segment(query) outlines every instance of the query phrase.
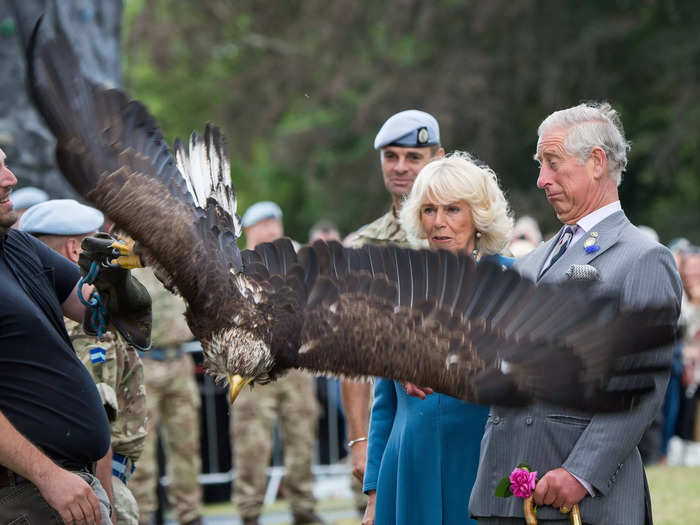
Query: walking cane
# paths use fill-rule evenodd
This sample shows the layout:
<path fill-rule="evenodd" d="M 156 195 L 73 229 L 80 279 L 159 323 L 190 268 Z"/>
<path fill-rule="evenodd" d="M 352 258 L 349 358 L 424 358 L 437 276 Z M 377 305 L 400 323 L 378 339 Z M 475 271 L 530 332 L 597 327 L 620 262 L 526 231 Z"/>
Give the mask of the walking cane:
<path fill-rule="evenodd" d="M 532 495 L 523 500 L 523 508 L 526 525 L 538 525 L 538 521 L 536 516 L 534 506 L 533 497 Z M 578 504 L 575 504 L 569 513 L 571 525 L 582 525 L 582 521 Z"/>

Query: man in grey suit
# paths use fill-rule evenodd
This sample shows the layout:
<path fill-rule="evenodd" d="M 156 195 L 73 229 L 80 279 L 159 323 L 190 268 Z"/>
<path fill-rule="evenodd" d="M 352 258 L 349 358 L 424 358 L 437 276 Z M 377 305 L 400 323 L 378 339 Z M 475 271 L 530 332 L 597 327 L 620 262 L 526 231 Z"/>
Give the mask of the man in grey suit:
<path fill-rule="evenodd" d="M 617 189 L 627 162 L 628 145 L 617 112 L 607 104 L 582 104 L 550 114 L 537 129 L 539 137 L 535 159 L 541 164 L 537 185 L 542 189 L 563 225 L 559 234 L 516 262 L 515 267 L 524 275 L 540 283 L 565 282 L 569 280 L 590 280 L 591 295 L 615 293 L 623 309 L 670 305 L 677 313 L 680 309 L 681 285 L 672 255 L 666 248 L 648 238 L 629 222 L 621 208 Z M 506 499 L 495 497 L 494 491 L 500 478 L 508 475 L 522 461 L 540 473 L 534 495 L 540 523 L 568 523 L 568 517 L 562 514 L 578 502 L 584 523 L 611 525 L 633 525 L 651 523 L 651 510 L 645 474 L 637 447 L 642 434 L 652 421 L 664 397 L 668 375 L 660 374 L 655 378 L 656 390 L 629 412 L 616 414 L 582 413 L 537 403 L 524 409 L 491 408 L 482 442 L 480 463 L 476 482 L 471 494 L 470 511 L 480 522 L 498 524 L 522 523 L 522 501 L 514 497 Z"/>

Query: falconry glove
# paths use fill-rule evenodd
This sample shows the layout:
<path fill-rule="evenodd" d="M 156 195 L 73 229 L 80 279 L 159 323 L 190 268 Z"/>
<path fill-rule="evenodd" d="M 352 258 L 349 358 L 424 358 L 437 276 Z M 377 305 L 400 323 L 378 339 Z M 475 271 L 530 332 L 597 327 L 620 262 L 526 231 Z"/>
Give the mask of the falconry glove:
<path fill-rule="evenodd" d="M 89 284 L 94 284 L 107 311 L 107 319 L 119 332 L 129 344 L 141 350 L 148 350 L 151 345 L 151 330 L 152 322 L 151 299 L 145 287 L 126 269 L 121 266 L 119 259 L 123 253 L 118 246 L 121 242 L 105 233 L 99 233 L 94 236 L 83 239 L 78 263 Z M 88 333 L 95 333 L 90 323 L 85 321 L 84 326 Z"/>

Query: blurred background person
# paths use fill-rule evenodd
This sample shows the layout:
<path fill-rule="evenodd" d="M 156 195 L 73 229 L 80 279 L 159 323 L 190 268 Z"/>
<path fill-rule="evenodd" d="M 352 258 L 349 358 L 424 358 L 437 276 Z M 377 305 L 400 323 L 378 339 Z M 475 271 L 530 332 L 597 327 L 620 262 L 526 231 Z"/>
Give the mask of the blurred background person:
<path fill-rule="evenodd" d="M 148 290 L 152 299 L 153 324 L 151 350 L 141 353 L 143 363 L 148 405 L 148 431 L 141 460 L 129 484 L 140 508 L 140 525 L 150 525 L 159 506 L 158 496 L 159 474 L 157 455 L 157 443 L 160 436 L 165 459 L 166 469 L 169 482 L 166 488 L 167 500 L 175 509 L 178 521 L 182 525 L 202 525 L 202 490 L 197 479 L 201 469 L 200 442 L 200 397 L 194 374 L 194 364 L 191 356 L 184 351 L 183 344 L 194 339 L 184 317 L 186 305 L 181 297 L 168 291 L 149 268 L 135 269 L 135 274 Z"/>
<path fill-rule="evenodd" d="M 370 497 L 362 524 L 433 524 L 454 525 L 477 522 L 469 518 L 468 500 L 478 469 L 480 445 L 489 408 L 471 404 L 442 394 L 430 393 L 422 399 L 408 395 L 415 386 L 379 378 L 375 381 L 374 398 L 370 419 L 369 440 L 364 488 Z M 513 221 L 509 214 L 508 205 L 493 171 L 473 160 L 468 154 L 457 152 L 445 158 L 429 163 L 418 175 L 399 215 L 402 226 L 414 246 L 421 246 L 426 240 L 432 250 L 445 249 L 457 254 L 470 254 L 476 262 L 486 257 L 508 267 L 514 260 L 497 255 L 510 241 Z"/>
<path fill-rule="evenodd" d="M 535 219 L 529 216 L 521 216 L 514 224 L 509 251 L 514 258 L 520 257 L 532 251 L 542 240 L 542 235 L 539 227 Z"/>
<path fill-rule="evenodd" d="M 315 513 L 316 500 L 313 495 L 313 475 L 311 469 L 318 413 L 317 402 L 313 392 L 312 377 L 294 369 L 277 381 L 264 385 L 256 385 L 254 390 L 243 391 L 234 404 L 231 422 L 232 447 L 236 475 L 233 486 L 233 501 L 237 506 L 244 525 L 257 525 L 264 501 L 267 479 L 266 470 L 270 463 L 275 425 L 280 422 L 286 472 L 284 480 L 284 493 L 289 498 L 294 525 L 324 523 Z M 250 206 L 242 217 L 247 249 L 253 249 L 260 243 L 275 241 L 284 235 L 281 209 L 272 201 L 261 201 Z"/>
<path fill-rule="evenodd" d="M 309 232 L 309 243 L 311 244 L 317 240 L 330 241 L 332 240 L 340 242 L 341 238 L 339 231 L 336 225 L 329 221 L 325 220 L 320 220 L 312 226 Z"/>
<path fill-rule="evenodd" d="M 659 236 L 655 229 L 649 226 L 643 225 L 636 225 L 640 232 L 641 232 L 654 242 L 659 242 Z"/>
<path fill-rule="evenodd" d="M 676 462 L 683 464 L 688 461 L 687 455 L 690 447 L 694 442 L 700 441 L 700 392 L 698 387 L 700 383 L 700 248 L 685 242 L 677 254 L 678 267 L 684 291 L 683 305 L 681 317 L 682 329 L 681 370 L 679 382 L 679 398 L 678 413 L 675 430 L 682 442 L 681 453 Z"/>
<path fill-rule="evenodd" d="M 341 457 L 341 452 L 344 441 L 344 424 L 345 418 L 340 399 L 340 383 L 338 379 L 331 377 L 317 376 L 315 380 L 316 394 L 321 410 L 318 420 L 318 454 L 320 463 L 336 463 Z M 319 220 L 309 229 L 309 245 L 318 240 L 343 242 L 335 224 L 327 220 Z"/>
<path fill-rule="evenodd" d="M 399 222 L 398 217 L 402 202 L 411 190 L 414 180 L 422 168 L 430 161 L 444 156 L 444 150 L 440 144 L 440 131 L 438 121 L 428 113 L 410 108 L 395 114 L 386 120 L 375 137 L 374 149 L 380 151 L 380 165 L 385 187 L 392 199 L 391 209 L 371 223 L 348 235 L 344 242 L 350 247 L 360 247 L 366 244 L 393 244 L 405 247 L 411 245 Z M 366 500 L 361 491 L 366 462 L 370 399 L 370 384 L 351 381 L 341 381 L 341 393 L 346 419 L 353 476 L 352 486 L 358 510 L 363 514 Z"/>
<path fill-rule="evenodd" d="M 660 461 L 666 463 L 668 459 L 668 451 L 671 438 L 676 434 L 681 404 L 682 389 L 681 382 L 684 370 L 683 361 L 683 340 L 685 336 L 689 314 L 689 306 L 683 278 L 683 272 L 685 253 L 693 247 L 686 238 L 676 238 L 668 246 L 674 257 L 683 285 L 683 294 L 681 308 L 681 314 L 679 318 L 679 329 L 680 337 L 674 349 L 672 363 L 670 379 L 662 408 L 663 414 L 663 424 L 660 454 Z"/>
<path fill-rule="evenodd" d="M 110 449 L 105 457 L 97 463 L 96 474 L 108 495 L 113 507 L 112 521 L 117 525 L 138 525 L 138 509 L 136 501 L 127 485 L 143 448 L 146 434 L 147 412 L 142 363 L 137 352 L 115 333 L 107 332 L 100 338 L 86 334 L 80 323 L 64 317 L 66 328 L 76 353 L 87 368 L 96 384 L 110 423 Z M 96 233 L 104 223 L 104 216 L 100 211 L 70 199 L 59 199 L 41 202 L 28 209 L 18 222 L 18 228 L 33 235 L 60 254 L 77 264 L 83 239 Z"/>
<path fill-rule="evenodd" d="M 42 202 L 49 200 L 49 195 L 44 190 L 31 186 L 27 186 L 13 191 L 10 196 L 10 200 L 17 215 L 17 220 L 13 226 L 13 227 L 17 228 L 20 219 L 25 212 L 31 207 Z"/>

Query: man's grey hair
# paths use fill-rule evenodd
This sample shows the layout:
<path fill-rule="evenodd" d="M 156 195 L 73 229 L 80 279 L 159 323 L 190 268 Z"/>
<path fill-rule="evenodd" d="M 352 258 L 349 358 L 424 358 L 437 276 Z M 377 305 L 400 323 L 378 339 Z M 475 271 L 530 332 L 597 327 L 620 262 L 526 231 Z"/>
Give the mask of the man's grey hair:
<path fill-rule="evenodd" d="M 540 139 L 546 133 L 555 129 L 569 130 L 563 144 L 565 149 L 583 163 L 590 157 L 591 152 L 594 147 L 600 147 L 605 151 L 608 162 L 608 173 L 615 181 L 618 187 L 621 183 L 622 175 L 627 165 L 627 153 L 630 148 L 630 144 L 625 138 L 622 123 L 618 112 L 607 102 L 588 102 L 550 114 L 540 125 L 538 129 L 538 135 Z"/>

